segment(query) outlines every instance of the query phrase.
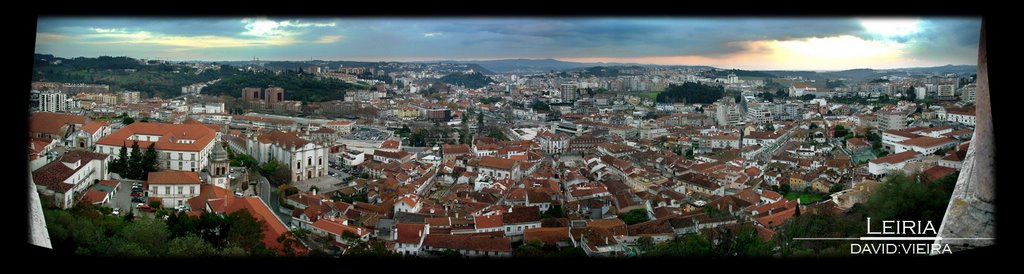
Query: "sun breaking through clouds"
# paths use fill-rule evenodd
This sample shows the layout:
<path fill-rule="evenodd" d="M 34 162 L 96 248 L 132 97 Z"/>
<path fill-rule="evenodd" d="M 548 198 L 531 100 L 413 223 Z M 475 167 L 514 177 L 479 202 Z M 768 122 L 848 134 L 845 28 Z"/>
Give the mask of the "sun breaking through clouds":
<path fill-rule="evenodd" d="M 36 52 L 66 57 L 123 56 L 177 60 L 244 60 L 257 56 L 264 60 L 307 60 L 311 58 L 327 60 L 389 61 L 474 60 L 516 58 L 553 58 L 566 61 L 591 62 L 615 62 L 672 65 L 708 65 L 726 68 L 804 70 L 832 70 L 856 68 L 886 68 L 975 63 L 980 26 L 980 18 L 769 18 L 570 18 L 438 18 L 434 19 L 350 18 L 83 18 L 44 17 L 38 20 Z"/>

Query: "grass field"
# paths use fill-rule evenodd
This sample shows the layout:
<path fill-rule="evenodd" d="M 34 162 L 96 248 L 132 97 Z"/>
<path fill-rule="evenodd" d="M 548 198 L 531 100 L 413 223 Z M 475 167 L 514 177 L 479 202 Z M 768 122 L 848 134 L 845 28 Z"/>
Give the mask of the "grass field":
<path fill-rule="evenodd" d="M 823 194 L 812 193 L 791 192 L 785 195 L 786 200 L 795 200 L 799 197 L 801 204 L 809 204 L 824 200 L 827 196 Z"/>
<path fill-rule="evenodd" d="M 655 100 L 657 95 L 661 92 L 651 91 L 653 92 L 623 92 L 620 94 L 626 95 L 630 95 L 643 97 L 648 98 L 651 100 Z"/>

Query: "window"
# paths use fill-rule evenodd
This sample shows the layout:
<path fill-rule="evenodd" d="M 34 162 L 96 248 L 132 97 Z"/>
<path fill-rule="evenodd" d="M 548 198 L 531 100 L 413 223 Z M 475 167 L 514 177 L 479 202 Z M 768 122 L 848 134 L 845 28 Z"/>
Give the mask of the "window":
<path fill-rule="evenodd" d="M 178 194 L 181 195 L 179 194 L 183 194 L 183 186 L 178 186 L 177 191 L 178 189 Z"/>
<path fill-rule="evenodd" d="M 178 164 L 178 168 L 179 170 L 183 169 L 183 163 L 179 161 Z"/>
<path fill-rule="evenodd" d="M 195 168 L 195 164 L 197 163 L 193 162 L 190 162 L 192 168 Z"/>
<path fill-rule="evenodd" d="M 166 185 L 164 194 L 167 195 L 171 194 L 171 187 Z"/>
<path fill-rule="evenodd" d="M 319 158 L 318 159 L 318 165 L 322 165 L 323 164 L 322 161 L 322 157 L 321 157 Z"/>
<path fill-rule="evenodd" d="M 179 161 L 180 160 L 183 159 L 183 154 L 182 153 L 178 153 L 179 158 L 178 156 Z"/>
<path fill-rule="evenodd" d="M 190 193 L 188 194 L 195 194 L 195 188 L 194 186 L 190 186 Z"/>
<path fill-rule="evenodd" d="M 297 169 L 301 169 L 301 162 L 297 162 Z"/>
<path fill-rule="evenodd" d="M 312 158 L 310 157 L 311 158 L 307 158 L 307 165 L 312 165 Z"/>
<path fill-rule="evenodd" d="M 192 153 L 190 153 L 191 159 L 191 160 L 195 160 L 196 156 L 195 158 L 196 154 Z"/>

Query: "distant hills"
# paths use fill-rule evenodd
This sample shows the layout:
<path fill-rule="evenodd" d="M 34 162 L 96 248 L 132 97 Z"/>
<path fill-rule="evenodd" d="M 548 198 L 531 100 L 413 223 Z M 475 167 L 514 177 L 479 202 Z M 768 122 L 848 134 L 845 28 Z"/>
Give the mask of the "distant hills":
<path fill-rule="evenodd" d="M 487 69 L 496 73 L 541 73 L 553 71 L 562 71 L 579 68 L 599 66 L 624 66 L 641 65 L 633 63 L 582 63 L 562 61 L 553 59 L 504 59 L 500 60 L 485 60 L 463 61 L 450 61 L 454 63 L 471 64 L 477 64 Z"/>
<path fill-rule="evenodd" d="M 867 81 L 884 76 L 902 76 L 928 74 L 947 74 L 951 73 L 960 74 L 972 74 L 976 73 L 977 69 L 975 65 L 944 65 L 946 66 L 884 69 L 880 70 L 872 69 L 856 69 L 837 71 L 827 71 L 823 72 L 807 71 L 759 71 L 780 77 L 802 77 L 806 79 L 822 80 L 843 78 L 853 81 Z"/>

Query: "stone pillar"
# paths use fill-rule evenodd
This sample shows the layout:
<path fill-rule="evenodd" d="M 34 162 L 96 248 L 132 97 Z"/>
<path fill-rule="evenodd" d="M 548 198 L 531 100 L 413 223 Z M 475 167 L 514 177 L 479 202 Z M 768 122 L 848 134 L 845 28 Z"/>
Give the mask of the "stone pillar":
<path fill-rule="evenodd" d="M 961 171 L 938 233 L 939 239 L 934 242 L 937 244 L 949 244 L 953 252 L 993 245 L 995 241 L 995 193 L 994 138 L 989 88 L 988 86 L 985 19 L 982 23 L 979 47 L 976 104 L 976 125 L 974 134 Z"/>

